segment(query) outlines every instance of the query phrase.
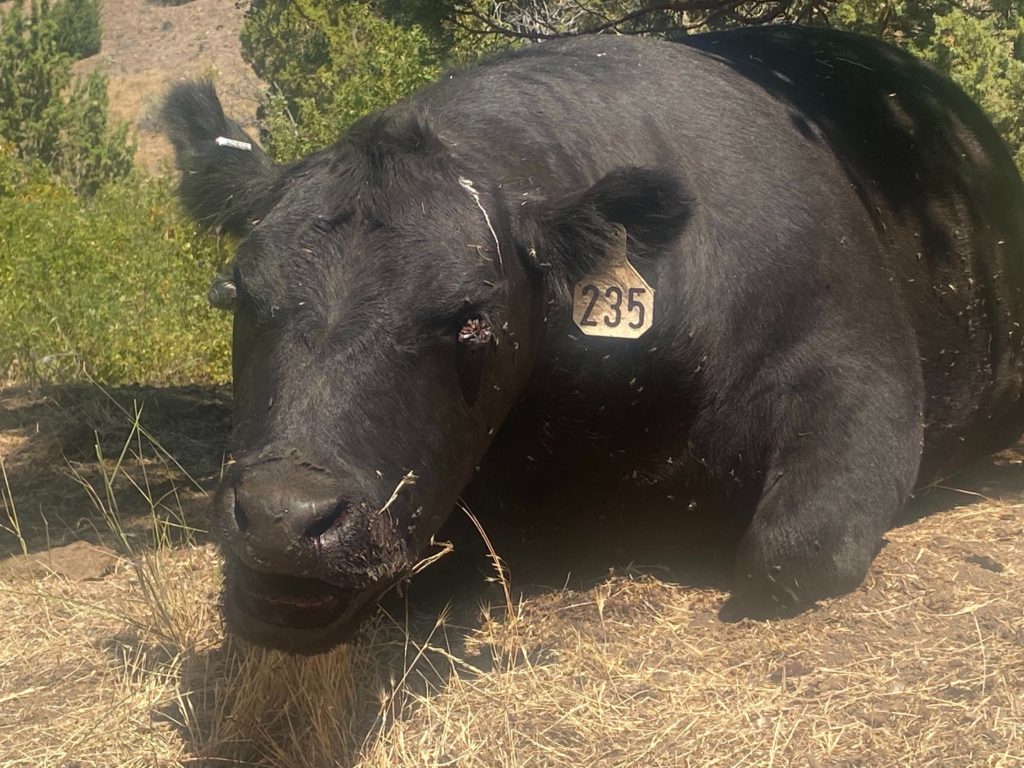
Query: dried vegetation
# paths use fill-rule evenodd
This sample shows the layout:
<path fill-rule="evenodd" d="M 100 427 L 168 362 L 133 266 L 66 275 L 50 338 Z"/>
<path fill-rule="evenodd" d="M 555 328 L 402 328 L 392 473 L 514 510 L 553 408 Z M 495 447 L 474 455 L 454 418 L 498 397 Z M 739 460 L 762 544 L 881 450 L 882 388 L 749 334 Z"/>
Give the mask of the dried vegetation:
<path fill-rule="evenodd" d="M 217 617 L 217 557 L 193 524 L 203 503 L 187 474 L 205 488 L 216 480 L 220 447 L 201 439 L 222 396 L 208 392 L 206 407 L 195 406 L 196 394 L 131 391 L 112 393 L 129 417 L 102 395 L 48 393 L 51 407 L 23 394 L 0 396 L 0 449 L 7 475 L 1 521 L 9 530 L 16 510 L 32 567 L 11 529 L 1 535 L 9 557 L 0 570 L 0 766 L 367 766 L 884 766 L 1020 766 L 1024 761 L 1024 475 L 1018 454 L 1009 452 L 955 482 L 971 494 L 938 489 L 924 502 L 938 511 L 892 531 L 863 588 L 789 621 L 724 625 L 715 618 L 722 590 L 678 584 L 668 572 L 621 568 L 588 588 L 520 591 L 513 568 L 510 584 L 485 583 L 440 612 L 413 596 L 389 601 L 386 612 L 368 626 L 361 643 L 320 657 L 297 659 L 226 643 Z M 74 570 L 64 542 L 83 537 L 118 556 L 110 568 Z M 73 426 L 98 415 L 99 458 L 64 460 L 91 431 Z"/>

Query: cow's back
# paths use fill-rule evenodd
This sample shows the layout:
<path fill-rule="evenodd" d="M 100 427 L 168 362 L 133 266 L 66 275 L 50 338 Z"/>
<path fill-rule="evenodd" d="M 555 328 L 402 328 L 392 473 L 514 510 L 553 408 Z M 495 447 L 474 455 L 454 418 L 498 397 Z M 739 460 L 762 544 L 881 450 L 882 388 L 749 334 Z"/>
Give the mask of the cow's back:
<path fill-rule="evenodd" d="M 725 62 L 794 108 L 794 117 L 820 133 L 836 155 L 869 216 L 888 257 L 887 265 L 914 318 L 926 389 L 926 446 L 921 481 L 1004 446 L 1022 431 L 1022 327 L 1024 323 L 1024 186 L 1002 139 L 978 107 L 954 84 L 911 56 L 876 41 L 839 32 L 773 27 L 726 35 L 713 34 L 694 37 L 694 45 Z"/>
<path fill-rule="evenodd" d="M 590 183 L 620 164 L 675 167 L 694 193 L 698 214 L 679 245 L 683 272 L 659 271 L 655 279 L 679 293 L 691 316 L 668 332 L 717 333 L 705 346 L 758 355 L 776 323 L 799 324 L 801 300 L 821 288 L 806 277 L 828 269 L 849 275 L 850 293 L 839 298 L 855 320 L 889 312 L 903 317 L 915 337 L 924 380 L 926 437 L 921 481 L 1008 444 L 1022 429 L 1022 327 L 1024 323 L 1024 187 L 1004 144 L 986 117 L 955 85 L 912 57 L 877 41 L 836 31 L 793 27 L 765 27 L 696 36 L 681 44 L 607 37 L 571 40 L 529 48 L 452 77 L 417 97 L 454 143 L 501 178 L 513 202 L 567 191 Z M 814 250 L 807 242 L 844 239 L 850 233 L 859 242 Z M 778 311 L 769 317 L 758 298 L 768 284 Z M 713 332 L 699 326 L 703 317 L 713 317 Z M 878 338 L 879 356 L 889 340 Z"/>

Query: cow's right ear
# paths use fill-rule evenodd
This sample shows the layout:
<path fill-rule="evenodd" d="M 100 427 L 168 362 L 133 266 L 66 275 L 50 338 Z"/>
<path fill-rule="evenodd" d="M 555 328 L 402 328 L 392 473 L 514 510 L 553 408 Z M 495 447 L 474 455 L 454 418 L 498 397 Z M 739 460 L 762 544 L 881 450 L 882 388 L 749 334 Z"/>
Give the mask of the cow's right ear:
<path fill-rule="evenodd" d="M 175 150 L 176 164 L 182 175 L 179 188 L 181 202 L 189 215 L 203 226 L 241 236 L 247 234 L 255 222 L 263 218 L 280 198 L 283 173 L 234 121 L 227 119 L 211 82 L 205 80 L 183 82 L 175 86 L 166 97 L 162 112 L 164 129 Z"/>
<path fill-rule="evenodd" d="M 524 204 L 518 218 L 517 238 L 531 263 L 551 276 L 556 292 L 563 297 L 571 296 L 572 286 L 585 275 L 598 271 L 606 265 L 608 254 L 613 252 L 619 224 L 626 228 L 633 255 L 655 256 L 678 237 L 692 214 L 694 203 L 682 182 L 674 173 L 664 170 L 633 167 L 623 167 L 612 171 L 588 188 L 560 199 Z"/>

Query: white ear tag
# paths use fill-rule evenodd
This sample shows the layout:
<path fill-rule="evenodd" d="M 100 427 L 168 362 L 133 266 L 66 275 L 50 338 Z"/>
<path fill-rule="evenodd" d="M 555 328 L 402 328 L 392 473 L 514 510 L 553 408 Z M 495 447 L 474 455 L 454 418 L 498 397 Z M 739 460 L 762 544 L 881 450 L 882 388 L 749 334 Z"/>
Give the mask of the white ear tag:
<path fill-rule="evenodd" d="M 652 327 L 654 315 L 654 290 L 627 259 L 626 229 L 620 225 L 616 225 L 616 233 L 609 255 L 608 267 L 601 272 L 589 275 L 576 284 L 573 294 L 573 320 L 585 335 L 631 339 L 639 338 Z"/>
<path fill-rule="evenodd" d="M 215 140 L 216 146 L 228 147 L 244 151 L 252 151 L 252 144 L 249 142 L 237 140 L 221 136 L 217 136 Z"/>

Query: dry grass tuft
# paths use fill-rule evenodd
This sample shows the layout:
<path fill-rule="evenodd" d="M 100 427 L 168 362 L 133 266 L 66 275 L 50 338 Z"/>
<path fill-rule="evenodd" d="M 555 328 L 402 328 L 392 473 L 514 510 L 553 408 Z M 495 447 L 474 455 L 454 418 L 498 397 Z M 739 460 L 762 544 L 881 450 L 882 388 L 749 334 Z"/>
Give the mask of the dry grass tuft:
<path fill-rule="evenodd" d="M 295 658 L 225 642 L 216 610 L 219 590 L 218 559 L 211 546 L 195 544 L 173 492 L 153 493 L 142 470 L 168 460 L 139 427 L 137 414 L 122 452 L 95 460 L 104 470 L 79 476 L 99 515 L 117 531 L 131 492 L 150 510 L 149 535 L 120 538 L 121 559 L 112 574 L 98 580 L 72 582 L 55 572 L 34 580 L 0 569 L 0 766 L 317 766 L 707 766 L 1018 766 L 1024 764 L 1024 476 L 1019 465 L 998 465 L 1002 485 L 960 499 L 972 501 L 892 531 L 863 588 L 793 620 L 724 625 L 715 618 L 723 592 L 687 587 L 626 569 L 587 589 L 549 592 L 523 599 L 495 551 L 494 607 L 484 606 L 468 627 L 456 627 L 455 612 L 423 621 L 408 604 L 409 616 L 381 616 L 367 627 L 361 643 L 315 658 Z M 17 510 L 31 509 L 31 499 L 20 498 Z"/>

